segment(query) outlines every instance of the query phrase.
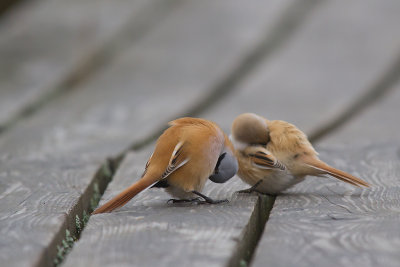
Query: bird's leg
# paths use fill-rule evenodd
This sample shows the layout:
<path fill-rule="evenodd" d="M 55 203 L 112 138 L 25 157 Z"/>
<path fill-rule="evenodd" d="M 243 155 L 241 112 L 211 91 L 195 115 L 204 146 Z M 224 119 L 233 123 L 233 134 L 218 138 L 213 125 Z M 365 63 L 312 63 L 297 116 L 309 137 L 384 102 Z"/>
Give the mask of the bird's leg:
<path fill-rule="evenodd" d="M 214 200 L 209 197 L 206 196 L 196 191 L 193 191 L 191 192 L 199 196 L 204 199 L 204 201 L 200 201 L 197 203 L 202 204 L 206 204 L 204 203 L 212 204 L 216 204 L 220 203 L 229 202 L 227 199 L 219 200 Z"/>
<path fill-rule="evenodd" d="M 238 191 L 236 192 L 241 193 L 246 193 L 250 194 L 251 193 L 256 192 L 256 188 L 257 188 L 260 183 L 261 185 L 262 180 L 259 180 L 258 182 L 251 187 L 250 188 Z"/>

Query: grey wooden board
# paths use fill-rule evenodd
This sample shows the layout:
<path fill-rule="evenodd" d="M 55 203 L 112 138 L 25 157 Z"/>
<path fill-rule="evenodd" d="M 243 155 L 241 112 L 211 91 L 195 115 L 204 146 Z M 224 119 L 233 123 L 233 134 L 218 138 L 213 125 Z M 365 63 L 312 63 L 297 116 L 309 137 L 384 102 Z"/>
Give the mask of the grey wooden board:
<path fill-rule="evenodd" d="M 76 1 L 35 0 L 37 1 L 26 1 L 12 9 L 6 16 L 1 18 L 0 23 L 0 124 L 1 127 L 27 106 L 32 104 L 54 91 L 73 73 L 80 71 L 85 72 L 82 68 L 90 63 L 94 55 L 103 49 L 119 32 L 128 23 L 142 25 L 146 23 L 143 18 L 151 20 L 150 8 L 154 8 L 156 2 L 160 5 L 160 1 L 147 1 L 143 0 L 129 1 L 119 0 L 110 2 L 94 0 Z"/>
<path fill-rule="evenodd" d="M 125 49 L 106 66 L 73 90 L 43 107 L 34 116 L 21 121 L 0 137 L 1 200 L 10 205 L 1 210 L 0 233 L 7 244 L 0 247 L 1 262 L 9 266 L 51 264 L 54 248 L 48 247 L 65 226 L 66 220 L 74 215 L 73 210 L 82 203 L 82 196 L 93 180 L 96 169 L 107 157 L 116 155 L 133 143 L 151 134 L 168 120 L 182 114 L 218 81 L 229 73 L 233 64 L 240 62 L 242 55 L 256 45 L 280 15 L 282 10 L 292 1 L 257 2 L 243 6 L 241 1 L 220 2 L 208 1 L 190 1 L 183 5 L 145 36 Z M 21 247 L 30 253 L 20 254 Z M 35 243 L 33 239 L 41 240 Z"/>
<path fill-rule="evenodd" d="M 400 146 L 392 144 L 384 145 L 380 144 L 348 149 L 332 146 L 328 149 L 322 150 L 321 157 L 330 164 L 364 178 L 374 186 L 370 189 L 358 189 L 333 179 L 309 178 L 304 182 L 299 184 L 287 193 L 277 197 L 263 235 L 256 252 L 252 266 L 399 266 L 400 260 L 400 207 L 400 181 L 399 177 L 400 169 L 399 164 Z"/>
<path fill-rule="evenodd" d="M 322 142 L 324 146 L 331 144 L 340 144 L 344 146 L 356 146 L 372 144 L 387 143 L 399 144 L 400 142 L 399 126 L 400 102 L 400 84 L 397 84 L 383 99 L 370 106 L 367 110 L 331 134 L 324 138 Z"/>
<path fill-rule="evenodd" d="M 230 202 L 216 205 L 174 204 L 166 203 L 170 196 L 161 189 L 149 189 L 141 193 L 125 206 L 112 213 L 92 216 L 80 239 L 74 247 L 64 266 L 187 266 L 224 266 L 232 256 L 233 249 L 241 239 L 242 232 L 248 223 L 251 215 L 255 211 L 257 196 L 246 196 L 235 194 L 234 191 L 246 187 L 238 178 L 234 177 L 225 184 L 219 185 L 208 182 L 203 193 L 215 199 L 229 198 Z M 114 196 L 138 179 L 143 171 L 145 164 L 152 151 L 146 150 L 136 154 L 129 154 L 125 160 L 107 189 L 100 204 Z"/>
<path fill-rule="evenodd" d="M 73 209 L 83 204 L 82 195 L 90 180 L 96 173 L 102 160 L 78 156 L 72 157 L 42 156 L 35 159 L 0 159 L 0 231 L 1 235 L 0 242 L 0 259 L 3 266 L 52 266 L 55 249 L 48 247 L 55 242 L 59 242 L 65 237 L 66 217 L 71 215 Z M 61 231 L 60 236 L 56 235 Z"/>
<path fill-rule="evenodd" d="M 230 94 L 224 101 L 231 103 L 222 107 L 217 105 L 208 110 L 206 118 L 215 119 L 219 123 L 232 122 L 237 115 L 244 112 L 254 112 L 270 119 L 279 119 L 291 122 L 309 134 L 313 133 L 320 125 L 328 122 L 349 105 L 382 76 L 399 52 L 400 40 L 396 25 L 400 25 L 400 2 L 396 0 L 372 1 L 357 0 L 346 3 L 334 0 L 323 2 L 317 6 L 308 19 L 283 47 L 276 53 L 270 57 L 237 86 L 237 91 Z M 231 127 L 228 123 L 224 130 L 229 131 Z M 223 121 L 217 120 L 224 113 Z"/>

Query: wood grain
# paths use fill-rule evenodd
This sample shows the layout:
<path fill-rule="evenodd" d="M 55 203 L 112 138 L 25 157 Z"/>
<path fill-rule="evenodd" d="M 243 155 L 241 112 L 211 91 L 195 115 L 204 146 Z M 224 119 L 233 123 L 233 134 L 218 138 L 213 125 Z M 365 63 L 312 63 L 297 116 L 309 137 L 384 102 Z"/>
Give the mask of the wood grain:
<path fill-rule="evenodd" d="M 64 237 L 67 224 L 74 222 L 75 216 L 88 206 L 88 193 L 92 188 L 98 170 L 107 157 L 114 157 L 133 144 L 152 134 L 169 120 L 182 114 L 218 81 L 229 73 L 233 64 L 240 62 L 242 55 L 257 44 L 261 37 L 276 20 L 281 12 L 291 1 L 278 1 L 244 5 L 239 0 L 226 3 L 211 1 L 193 1 L 184 4 L 139 40 L 122 48 L 109 64 L 62 96 L 47 104 L 33 116 L 19 122 L 0 137 L 1 181 L 0 197 L 6 204 L 0 213 L 2 220 L 1 234 L 7 245 L 0 246 L 0 257 L 7 266 L 28 266 L 51 265 L 56 251 L 55 245 Z M 26 253 L 20 254 L 21 245 Z"/>
<path fill-rule="evenodd" d="M 65 84 L 81 78 L 87 74 L 93 63 L 100 64 L 99 56 L 106 51 L 113 42 L 121 38 L 121 31 L 127 31 L 126 24 L 138 25 L 137 29 L 130 28 L 129 32 L 145 31 L 147 25 L 154 19 L 152 9 L 155 9 L 156 5 L 162 6 L 162 1 L 122 1 L 118 0 L 113 2 L 105 1 L 59 1 L 37 0 L 35 1 L 25 1 L 13 9 L 2 18 L 0 25 L 0 127 L 4 127 L 23 112 L 29 112 L 55 92 L 65 89 Z"/>
<path fill-rule="evenodd" d="M 400 184 L 398 177 L 400 169 L 398 164 L 400 147 L 396 145 L 372 145 L 363 147 L 342 149 L 333 146 L 322 151 L 322 158 L 332 165 L 362 177 L 373 185 L 370 189 L 359 189 L 331 179 L 310 178 L 277 198 L 255 256 L 252 266 L 308 266 L 312 265 L 325 266 L 397 266 L 400 260 L 399 247 L 400 241 L 399 222 L 400 200 L 399 196 Z"/>
<path fill-rule="evenodd" d="M 65 230 L 67 226 L 71 229 L 75 229 L 73 216 L 77 214 L 81 215 L 83 206 L 88 206 L 89 200 L 83 197 L 83 193 L 88 186 L 88 182 L 96 175 L 99 165 L 103 163 L 101 159 L 86 158 L 78 156 L 72 157 L 58 157 L 54 155 L 49 157 L 25 158 L 14 159 L 10 158 L 4 158 L 0 160 L 0 235 L 0 259 L 5 266 L 52 266 L 56 249 L 49 244 L 58 244 L 65 236 Z"/>

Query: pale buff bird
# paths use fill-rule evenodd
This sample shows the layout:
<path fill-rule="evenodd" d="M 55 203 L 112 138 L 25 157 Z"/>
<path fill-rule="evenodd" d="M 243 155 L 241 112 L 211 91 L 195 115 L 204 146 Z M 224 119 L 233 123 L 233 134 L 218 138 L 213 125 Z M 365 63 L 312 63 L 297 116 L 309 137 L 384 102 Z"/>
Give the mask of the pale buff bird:
<path fill-rule="evenodd" d="M 325 163 L 318 158 L 318 154 L 308 140 L 305 134 L 292 124 L 284 121 L 276 120 L 271 121 L 252 113 L 245 113 L 238 116 L 233 122 L 231 132 L 231 138 L 236 150 L 236 154 L 239 164 L 239 168 L 238 175 L 243 181 L 252 186 L 249 190 L 243 190 L 246 192 L 257 191 L 270 194 L 276 194 L 304 180 L 307 175 L 318 176 L 322 176 L 329 175 L 348 183 L 357 186 L 370 186 L 366 182 L 352 175 L 340 170 L 334 168 Z"/>
<path fill-rule="evenodd" d="M 102 206 L 96 209 L 93 214 L 109 212 L 124 205 L 132 198 L 143 190 L 152 186 L 166 188 L 167 192 L 176 197 L 185 201 L 195 201 L 191 198 L 197 197 L 196 201 L 199 202 L 198 197 L 201 197 L 207 203 L 213 204 L 222 202 L 227 200 L 214 200 L 200 193 L 208 179 L 217 183 L 221 183 L 225 182 L 235 175 L 238 169 L 238 164 L 234 154 L 234 149 L 232 144 L 229 139 L 221 129 L 213 122 L 202 119 L 185 117 L 175 120 L 169 123 L 170 127 L 158 138 L 154 152 L 148 161 L 142 178 Z"/>

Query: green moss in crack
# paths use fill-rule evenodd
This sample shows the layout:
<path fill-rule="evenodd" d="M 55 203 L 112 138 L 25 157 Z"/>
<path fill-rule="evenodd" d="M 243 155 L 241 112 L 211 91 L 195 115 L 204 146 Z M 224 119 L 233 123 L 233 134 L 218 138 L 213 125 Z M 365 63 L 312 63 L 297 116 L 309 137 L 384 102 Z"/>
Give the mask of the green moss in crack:
<path fill-rule="evenodd" d="M 71 234 L 69 230 L 66 230 L 66 235 L 64 239 L 62 240 L 62 244 L 61 246 L 57 246 L 57 254 L 55 259 L 54 260 L 54 264 L 55 266 L 59 266 L 63 261 L 65 257 L 65 255 L 67 255 L 73 247 L 74 243 L 77 239 L 74 235 Z"/>
<path fill-rule="evenodd" d="M 241 261 L 240 259 L 239 266 L 242 267 L 247 267 L 248 265 L 247 261 L 243 259 Z"/>
<path fill-rule="evenodd" d="M 78 215 L 76 215 L 75 222 L 76 226 L 75 224 L 76 228 L 77 235 L 78 237 L 83 229 L 83 223 L 80 219 Z"/>
<path fill-rule="evenodd" d="M 94 183 L 93 188 L 93 194 L 90 200 L 90 211 L 94 211 L 97 206 L 100 200 L 101 196 L 98 183 Z"/>
<path fill-rule="evenodd" d="M 87 224 L 90 216 L 86 211 L 83 211 L 83 215 L 82 220 L 83 226 L 84 228 Z"/>
<path fill-rule="evenodd" d="M 102 165 L 102 174 L 103 176 L 108 178 L 112 177 L 112 172 L 111 165 L 110 161 L 107 161 L 106 163 Z"/>

